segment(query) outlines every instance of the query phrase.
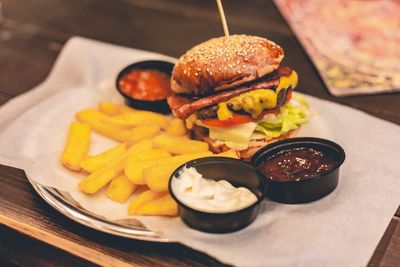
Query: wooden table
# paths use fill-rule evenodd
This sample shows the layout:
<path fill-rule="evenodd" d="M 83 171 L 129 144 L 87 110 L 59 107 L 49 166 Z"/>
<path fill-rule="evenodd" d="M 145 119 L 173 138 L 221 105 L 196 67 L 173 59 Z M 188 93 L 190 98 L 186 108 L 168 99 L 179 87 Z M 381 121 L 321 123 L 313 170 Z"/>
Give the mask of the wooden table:
<path fill-rule="evenodd" d="M 222 29 L 214 0 L 197 1 L 193 0 L 82 0 L 78 1 L 58 0 L 2 0 L 3 21 L 0 28 L 0 105 L 16 96 L 25 92 L 43 80 L 49 72 L 64 43 L 72 36 L 78 35 L 107 42 L 178 56 L 194 45 L 209 38 L 222 34 Z M 220 263 L 207 256 L 180 245 L 160 244 L 129 240 L 108 235 L 87 228 L 68 219 L 54 210 L 38 197 L 27 181 L 23 171 L 9 167 L 0 165 L 0 177 L 1 181 L 0 194 L 0 265 L 59 266 L 113 265 L 122 266 L 131 264 L 144 265 L 206 266 L 220 266 Z M 334 98 L 326 90 L 313 66 L 294 36 L 271 2 L 259 0 L 246 1 L 232 0 L 225 3 L 231 33 L 244 33 L 266 36 L 283 46 L 286 53 L 285 63 L 294 68 L 301 78 L 298 90 L 313 95 L 360 109 L 375 116 L 400 124 L 400 94 L 391 94 L 342 98 Z M 372 266 L 400 266 L 400 209 L 392 220 L 369 263 Z"/>

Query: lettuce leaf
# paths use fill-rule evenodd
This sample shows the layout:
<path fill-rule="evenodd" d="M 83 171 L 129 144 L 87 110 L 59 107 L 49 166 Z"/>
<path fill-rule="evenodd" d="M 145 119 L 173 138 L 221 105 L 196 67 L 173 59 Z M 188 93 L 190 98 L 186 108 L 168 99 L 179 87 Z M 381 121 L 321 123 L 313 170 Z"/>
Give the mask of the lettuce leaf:
<path fill-rule="evenodd" d="M 262 121 L 259 121 L 255 129 L 256 132 L 262 133 L 270 137 L 274 138 L 296 129 L 301 125 L 308 122 L 309 113 L 309 109 L 307 101 L 305 97 L 301 95 L 297 94 L 293 94 L 292 100 L 287 104 L 281 108 L 281 112 L 278 114 L 269 114 L 264 117 Z"/>

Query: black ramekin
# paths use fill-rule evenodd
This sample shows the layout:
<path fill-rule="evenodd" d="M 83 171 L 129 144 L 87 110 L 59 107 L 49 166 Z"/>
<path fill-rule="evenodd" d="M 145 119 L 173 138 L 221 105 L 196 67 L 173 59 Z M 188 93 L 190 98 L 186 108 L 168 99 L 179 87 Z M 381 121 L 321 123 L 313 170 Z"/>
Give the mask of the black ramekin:
<path fill-rule="evenodd" d="M 307 137 L 303 138 L 293 138 L 280 141 L 271 144 L 258 151 L 251 159 L 251 163 L 258 169 L 264 160 L 274 155 L 280 151 L 299 147 L 312 148 L 316 149 L 333 156 L 336 160 L 336 162 L 332 169 L 325 172 L 322 172 L 315 176 L 302 180 L 282 181 L 274 180 L 267 174 L 263 174 L 268 184 L 266 195 L 269 199 L 277 202 L 289 204 L 306 203 L 322 198 L 332 192 L 338 185 L 340 167 L 345 159 L 345 153 L 342 147 L 336 143 L 329 140 L 318 138 Z"/>
<path fill-rule="evenodd" d="M 215 233 L 226 233 L 239 230 L 247 226 L 254 221 L 258 214 L 260 205 L 264 198 L 266 189 L 266 182 L 264 178 L 258 170 L 249 164 L 236 159 L 223 157 L 207 157 L 190 161 L 177 168 L 171 176 L 169 183 L 169 190 L 172 196 L 178 204 L 181 219 L 189 226 L 200 231 Z M 184 166 L 189 167 L 194 167 L 205 178 L 216 180 L 226 180 L 236 187 L 243 187 L 247 188 L 257 196 L 257 201 L 248 207 L 235 211 L 223 213 L 215 213 L 202 211 L 189 207 L 179 200 L 172 189 L 172 180 L 181 170 Z"/>
<path fill-rule="evenodd" d="M 169 107 L 166 99 L 152 101 L 140 100 L 127 95 L 120 89 L 119 85 L 119 81 L 122 77 L 128 73 L 133 70 L 157 70 L 165 73 L 170 77 L 174 66 L 174 64 L 170 62 L 157 60 L 150 60 L 144 61 L 134 63 L 124 68 L 118 75 L 116 81 L 116 87 L 118 91 L 124 98 L 127 105 L 131 107 L 143 110 L 147 110 L 167 114 L 172 113 Z"/>

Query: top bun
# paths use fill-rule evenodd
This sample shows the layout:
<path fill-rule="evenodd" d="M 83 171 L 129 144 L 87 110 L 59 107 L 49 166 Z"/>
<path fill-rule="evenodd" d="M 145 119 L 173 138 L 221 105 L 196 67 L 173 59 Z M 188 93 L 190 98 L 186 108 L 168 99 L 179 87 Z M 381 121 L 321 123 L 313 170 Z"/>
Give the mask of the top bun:
<path fill-rule="evenodd" d="M 248 82 L 269 74 L 278 68 L 284 56 L 283 49 L 273 42 L 265 38 L 247 35 L 232 35 L 228 37 L 220 37 L 211 39 L 192 48 L 180 57 L 173 70 L 171 78 L 171 89 L 177 93 L 188 94 L 196 96 L 201 95 L 210 94 Z"/>

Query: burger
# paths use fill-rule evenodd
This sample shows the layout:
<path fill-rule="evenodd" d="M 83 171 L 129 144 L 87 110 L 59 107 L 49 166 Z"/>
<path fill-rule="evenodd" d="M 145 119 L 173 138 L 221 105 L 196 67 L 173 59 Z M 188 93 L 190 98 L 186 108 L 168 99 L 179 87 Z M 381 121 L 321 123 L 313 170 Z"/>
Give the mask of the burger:
<path fill-rule="evenodd" d="M 292 94 L 292 90 L 296 87 L 298 80 L 297 73 L 289 67 L 281 66 L 281 62 L 284 57 L 284 52 L 282 48 L 268 39 L 249 35 L 233 35 L 226 37 L 213 38 L 192 48 L 179 58 L 174 67 L 171 77 L 171 87 L 175 94 L 168 98 L 168 103 L 174 115 L 178 118 L 186 120 L 186 125 L 191 131 L 194 138 L 206 141 L 214 152 L 218 153 L 231 149 L 239 151 L 242 159 L 249 159 L 259 149 L 272 142 L 293 136 L 298 128 L 308 120 L 308 106 L 303 96 Z"/>

